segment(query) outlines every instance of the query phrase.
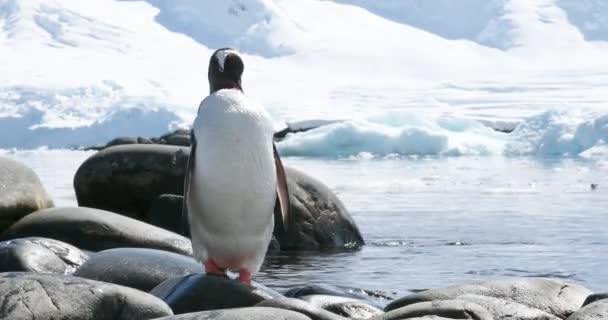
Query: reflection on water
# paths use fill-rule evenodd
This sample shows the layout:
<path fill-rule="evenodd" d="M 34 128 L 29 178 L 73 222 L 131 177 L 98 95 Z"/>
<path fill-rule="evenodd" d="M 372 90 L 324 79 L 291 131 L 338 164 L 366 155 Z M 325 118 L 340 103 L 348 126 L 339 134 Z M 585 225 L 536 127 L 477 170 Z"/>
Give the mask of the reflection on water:
<path fill-rule="evenodd" d="M 465 281 L 506 277 L 522 277 L 545 276 L 576 281 L 596 291 L 608 291 L 608 232 L 608 167 L 605 163 L 566 159 L 543 160 L 495 158 L 461 158 L 350 159 L 310 159 L 288 158 L 283 161 L 288 165 L 299 168 L 329 185 L 341 198 L 359 226 L 368 244 L 358 251 L 281 253 L 269 256 L 256 280 L 270 287 L 282 290 L 303 284 L 325 284 L 377 290 L 379 294 L 391 298 L 415 290 L 450 285 Z M 89 155 L 81 152 L 47 151 L 8 154 L 35 169 L 58 205 L 75 205 L 72 178 L 77 166 Z M 593 190 L 590 184 L 598 184 Z"/>

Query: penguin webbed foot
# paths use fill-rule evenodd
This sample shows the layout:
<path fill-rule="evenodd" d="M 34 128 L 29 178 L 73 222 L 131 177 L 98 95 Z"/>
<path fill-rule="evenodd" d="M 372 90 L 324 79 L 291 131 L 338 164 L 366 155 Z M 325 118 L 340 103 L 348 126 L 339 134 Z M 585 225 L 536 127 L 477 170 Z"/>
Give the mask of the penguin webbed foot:
<path fill-rule="evenodd" d="M 213 260 L 209 259 L 208 261 L 204 262 L 204 266 L 205 272 L 208 276 L 209 275 L 224 277 L 228 277 L 225 271 L 225 269 L 220 268 Z"/>
<path fill-rule="evenodd" d="M 250 272 L 246 270 L 240 270 L 239 273 L 238 280 L 243 283 L 249 286 L 249 287 L 253 287 L 251 277 L 252 276 Z"/>

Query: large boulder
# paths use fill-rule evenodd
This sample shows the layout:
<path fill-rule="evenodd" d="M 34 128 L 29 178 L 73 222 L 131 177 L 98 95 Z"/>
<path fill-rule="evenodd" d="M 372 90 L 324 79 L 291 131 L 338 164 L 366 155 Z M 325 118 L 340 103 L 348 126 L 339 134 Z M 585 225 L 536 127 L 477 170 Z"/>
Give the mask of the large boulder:
<path fill-rule="evenodd" d="M 594 302 L 599 300 L 608 299 L 608 293 L 595 293 L 590 295 L 589 295 L 586 299 L 583 304 L 583 307 Z"/>
<path fill-rule="evenodd" d="M 78 268 L 88 259 L 87 255 L 77 248 L 66 243 L 52 239 L 31 237 L 0 242 L 0 272 L 22 271 L 27 272 L 53 273 L 60 274 L 71 274 Z"/>
<path fill-rule="evenodd" d="M 108 210 L 146 221 L 152 219 L 154 223 L 174 231 L 181 230 L 181 219 L 174 218 L 181 213 L 178 197 L 158 197 L 166 194 L 183 195 L 183 181 L 189 154 L 189 148 L 163 145 L 127 145 L 112 147 L 96 153 L 82 164 L 75 175 L 74 184 L 79 205 Z M 342 203 L 332 191 L 322 183 L 300 171 L 285 167 L 292 209 L 291 219 L 287 222 L 289 231 L 285 234 L 276 234 L 282 250 L 288 250 L 332 248 L 357 248 L 364 244 L 360 231 Z"/>
<path fill-rule="evenodd" d="M 41 183 L 39 178 L 32 169 L 18 162 L 4 157 L 0 157 L 0 232 L 8 228 L 15 222 L 24 216 L 30 213 L 38 210 L 52 207 L 53 203 L 51 199 Z"/>
<path fill-rule="evenodd" d="M 301 300 L 292 298 L 279 298 L 262 301 L 255 306 L 257 307 L 269 307 L 281 309 L 289 310 L 301 313 L 307 316 L 313 320 L 343 320 L 344 318 L 328 311 Z"/>
<path fill-rule="evenodd" d="M 119 248 L 103 251 L 95 254 L 73 274 L 76 276 L 126 286 L 147 292 L 153 289 L 168 278 L 195 273 L 203 273 L 202 265 L 192 258 L 182 255 L 170 252 L 152 249 L 136 248 Z"/>
<path fill-rule="evenodd" d="M 110 147 L 95 154 L 85 161 L 76 172 L 74 179 L 74 187 L 79 205 L 107 210 L 143 220 L 150 207 L 152 201 L 162 194 L 183 194 L 183 183 L 190 148 L 161 145 L 132 144 Z"/>
<path fill-rule="evenodd" d="M 331 190 L 324 184 L 302 172 L 293 168 L 285 167 L 291 205 L 291 219 L 288 223 L 288 235 L 276 234 L 282 249 L 310 249 L 333 248 L 357 248 L 363 245 L 364 241 L 358 228 L 343 204 Z"/>
<path fill-rule="evenodd" d="M 2 303 L 0 310 L 0 319 L 10 319 L 15 320 L 28 319 L 45 320 L 64 319 L 95 320 L 116 320 L 149 319 L 172 315 L 170 308 L 161 300 L 149 294 L 130 288 L 90 280 L 77 277 L 34 273 L 18 273 L 0 273 L 0 299 Z"/>
<path fill-rule="evenodd" d="M 184 237 L 163 229 L 121 215 L 106 211 L 80 207 L 68 207 L 66 208 L 54 208 L 37 211 L 23 218 L 0 235 L 0 240 L 8 240 L 26 237 L 42 237 L 54 239 L 69 243 L 79 248 L 92 251 L 98 251 L 121 247 L 134 247 L 158 249 L 192 256 L 192 249 L 190 240 Z"/>
<path fill-rule="evenodd" d="M 151 224 L 159 227 L 185 236 L 189 236 L 189 232 L 187 222 L 182 219 L 183 196 L 170 194 L 163 194 L 153 201 L 146 216 L 146 221 Z"/>
<path fill-rule="evenodd" d="M 168 304 L 175 314 L 221 309 L 234 308 L 251 307 L 264 300 L 282 297 L 282 295 L 272 290 L 258 284 L 254 283 L 254 288 L 235 280 L 225 277 L 210 275 L 193 274 L 185 276 L 177 277 L 168 279 L 152 290 L 150 293 L 160 298 Z"/>
<path fill-rule="evenodd" d="M 300 313 L 288 310 L 264 307 L 251 307 L 247 308 L 228 309 L 191 313 L 161 318 L 154 320 L 311 320 L 310 318 Z"/>
<path fill-rule="evenodd" d="M 533 308 L 541 310 L 564 319 L 580 308 L 587 297 L 591 292 L 583 286 L 560 280 L 541 278 L 513 278 L 470 283 L 443 288 L 427 290 L 398 299 L 386 306 L 385 311 L 389 311 L 419 302 L 454 299 L 465 294 L 472 294 L 497 298 L 520 303 Z"/>
<path fill-rule="evenodd" d="M 440 301 L 422 302 L 413 304 L 393 310 L 381 315 L 371 318 L 374 320 L 390 320 L 405 319 L 428 316 L 435 316 L 453 319 L 489 320 L 493 320 L 492 315 L 484 308 L 474 303 L 461 300 L 444 300 Z"/>
<path fill-rule="evenodd" d="M 602 299 L 589 304 L 572 314 L 567 320 L 603 320 L 608 319 L 608 300 Z"/>

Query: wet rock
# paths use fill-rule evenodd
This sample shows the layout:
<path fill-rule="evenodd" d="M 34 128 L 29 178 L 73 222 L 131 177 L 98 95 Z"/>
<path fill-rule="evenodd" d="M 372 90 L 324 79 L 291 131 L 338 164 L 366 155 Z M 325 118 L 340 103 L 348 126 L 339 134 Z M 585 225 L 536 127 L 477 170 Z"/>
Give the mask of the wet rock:
<path fill-rule="evenodd" d="M 326 309 L 327 306 L 334 304 L 359 301 L 359 300 L 351 298 L 338 296 L 326 295 L 307 295 L 298 298 L 320 308 Z"/>
<path fill-rule="evenodd" d="M 188 135 L 175 134 L 168 136 L 165 138 L 166 144 L 170 145 L 179 146 L 189 146 L 191 145 L 190 136 Z"/>
<path fill-rule="evenodd" d="M 53 206 L 53 202 L 39 180 L 39 178 L 32 169 L 20 163 L 4 157 L 0 157 L 0 232 L 6 229 L 19 219 L 28 214 L 35 211 Z"/>
<path fill-rule="evenodd" d="M 31 237 L 0 242 L 0 272 L 16 272 L 20 271 L 27 272 L 51 273 L 62 274 L 71 274 L 87 260 L 89 257 L 76 247 L 63 242 L 51 239 Z"/>
<path fill-rule="evenodd" d="M 290 298 L 280 298 L 276 299 L 266 300 L 257 304 L 256 307 L 269 307 L 281 309 L 289 310 L 304 314 L 313 320 L 339 320 L 344 318 L 306 302 L 298 299 Z"/>
<path fill-rule="evenodd" d="M 282 250 L 289 249 L 295 250 L 302 249 L 341 248 L 357 248 L 365 243 L 357 226 L 343 204 L 327 186 L 302 172 L 292 168 L 285 167 L 291 204 L 291 219 L 288 223 L 288 234 L 276 234 Z"/>
<path fill-rule="evenodd" d="M 461 300 L 442 300 L 440 301 L 433 301 L 416 303 L 390 311 L 382 315 L 371 318 L 374 320 L 388 320 L 405 319 L 429 316 L 436 316 L 453 319 L 493 320 L 493 316 L 484 308 L 474 303 Z"/>
<path fill-rule="evenodd" d="M 608 299 L 608 293 L 596 293 L 588 296 L 585 300 L 583 304 L 583 307 L 594 302 L 599 300 Z"/>
<path fill-rule="evenodd" d="M 172 315 L 170 308 L 161 300 L 149 294 L 130 288 L 69 276 L 32 273 L 16 273 L 0 273 L 0 299 L 2 303 L 0 310 L 0 319 L 30 319 L 43 320 L 64 319 L 95 320 L 114 320 L 147 319 Z"/>
<path fill-rule="evenodd" d="M 152 139 L 144 137 L 137 137 L 137 143 L 140 144 L 151 144 L 155 143 Z"/>
<path fill-rule="evenodd" d="M 369 319 L 375 316 L 380 315 L 384 313 L 382 310 L 360 301 L 352 301 L 348 302 L 344 302 L 335 304 L 326 305 L 325 309 L 338 315 L 357 320 L 364 319 Z"/>
<path fill-rule="evenodd" d="M 91 256 L 89 260 L 78 269 L 73 275 L 94 280 L 117 284 L 133 288 L 147 292 L 153 289 L 168 278 L 195 273 L 203 273 L 202 265 L 192 258 L 171 252 L 151 249 L 133 248 L 119 248 L 100 252 Z"/>
<path fill-rule="evenodd" d="M 138 142 L 138 138 L 134 137 L 119 137 L 112 140 L 105 145 L 104 148 L 108 148 L 114 146 L 122 145 L 137 144 Z"/>
<path fill-rule="evenodd" d="M 287 297 L 297 298 L 308 295 L 324 295 L 348 297 L 354 299 L 366 301 L 374 306 L 383 308 L 386 300 L 391 300 L 392 298 L 380 292 L 367 290 L 356 288 L 340 286 L 322 285 L 313 284 L 311 285 L 306 285 L 292 288 L 283 294 Z"/>
<path fill-rule="evenodd" d="M 222 309 L 233 308 L 251 307 L 264 300 L 282 297 L 282 295 L 270 289 L 256 283 L 254 283 L 254 289 L 238 281 L 226 277 L 214 276 L 210 276 L 199 274 L 193 274 L 185 276 L 177 277 L 168 279 L 152 290 L 150 293 L 160 298 L 168 304 L 175 314 L 180 314 L 192 312 Z"/>
<path fill-rule="evenodd" d="M 567 320 L 599 320 L 608 319 L 608 300 L 602 299 L 589 304 L 585 306 L 581 309 L 572 314 Z"/>
<path fill-rule="evenodd" d="M 107 210 L 143 220 L 150 207 L 151 203 L 162 194 L 183 195 L 183 181 L 189 153 L 189 148 L 161 145 L 146 145 L 139 144 L 133 145 L 117 146 L 105 149 L 88 158 L 79 168 L 75 174 L 74 183 L 78 204 L 82 206 Z"/>
<path fill-rule="evenodd" d="M 497 298 L 520 303 L 549 313 L 564 319 L 580 308 L 584 301 L 591 292 L 583 286 L 559 280 L 542 278 L 514 278 L 477 282 L 444 288 L 427 290 L 395 300 L 386 307 L 384 311 L 389 311 L 418 302 L 454 299 L 465 294 L 473 294 Z"/>
<path fill-rule="evenodd" d="M 183 235 L 188 236 L 186 231 L 189 227 L 183 225 L 182 215 L 183 201 L 183 196 L 169 194 L 165 194 L 160 196 L 152 202 L 151 207 L 147 215 L 146 221 L 151 224 L 164 229 Z"/>
<path fill-rule="evenodd" d="M 543 311 L 518 303 L 497 298 L 471 294 L 467 294 L 458 297 L 457 299 L 475 303 L 487 309 L 493 316 L 495 320 L 559 320 L 560 318 Z"/>
<path fill-rule="evenodd" d="M 84 250 L 97 251 L 121 247 L 135 247 L 157 249 L 188 255 L 193 254 L 190 240 L 184 237 L 163 229 L 107 211 L 88 208 L 77 207 L 67 208 L 53 208 L 38 211 L 27 216 L 22 219 L 0 235 L 0 240 L 8 240 L 26 237 L 44 237 L 59 240 L 73 245 Z"/>
<path fill-rule="evenodd" d="M 160 318 L 154 320 L 312 320 L 309 318 L 302 314 L 292 311 L 280 309 L 263 307 L 251 307 L 247 308 L 232 309 L 222 310 L 218 310 L 184 314 L 175 316 Z"/>

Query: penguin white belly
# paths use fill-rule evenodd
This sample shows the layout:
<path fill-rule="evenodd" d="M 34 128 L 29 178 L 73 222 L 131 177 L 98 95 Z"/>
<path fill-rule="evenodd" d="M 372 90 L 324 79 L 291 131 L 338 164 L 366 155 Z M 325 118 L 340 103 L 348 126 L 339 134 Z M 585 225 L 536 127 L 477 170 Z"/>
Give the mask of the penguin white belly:
<path fill-rule="evenodd" d="M 236 271 L 245 269 L 252 273 L 257 272 L 264 259 L 273 231 L 273 212 L 275 204 L 277 179 L 272 146 L 272 124 L 264 110 L 248 103 L 243 94 L 235 90 L 220 90 L 203 101 L 193 128 L 197 144 L 196 149 L 194 169 L 191 178 L 189 195 L 187 199 L 193 248 L 197 258 L 204 262 L 210 258 L 220 267 Z"/>

